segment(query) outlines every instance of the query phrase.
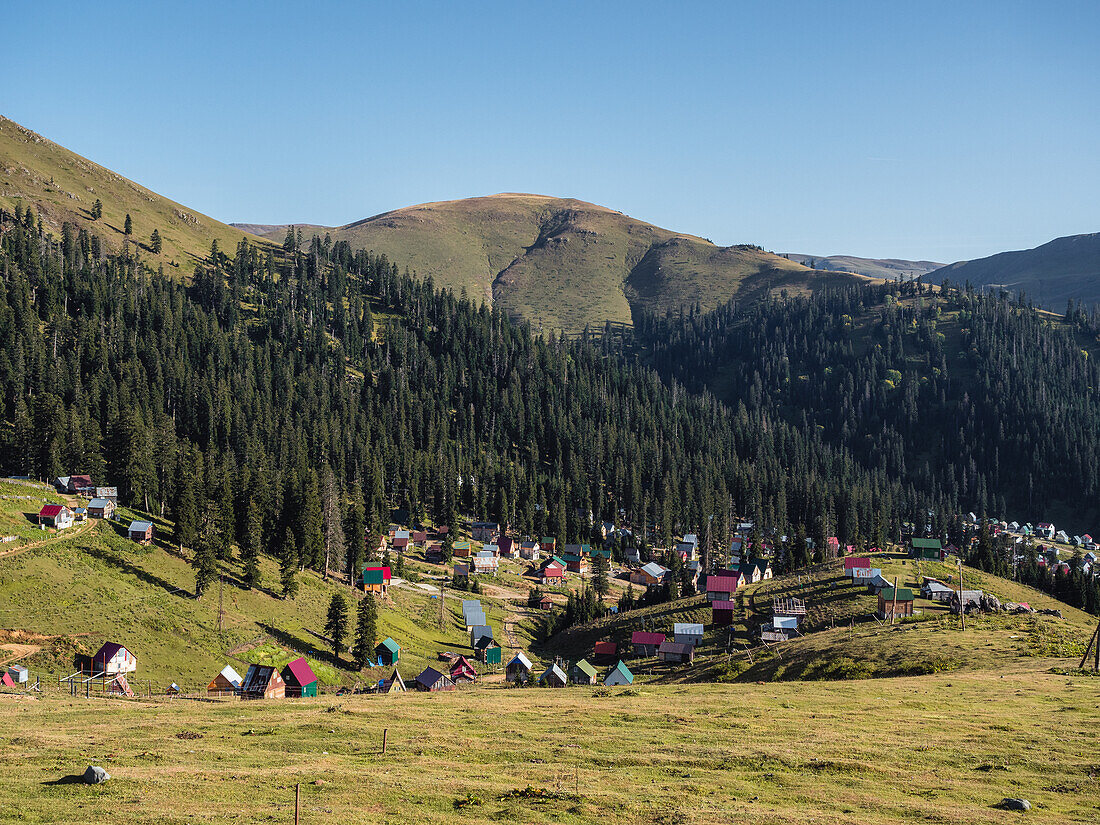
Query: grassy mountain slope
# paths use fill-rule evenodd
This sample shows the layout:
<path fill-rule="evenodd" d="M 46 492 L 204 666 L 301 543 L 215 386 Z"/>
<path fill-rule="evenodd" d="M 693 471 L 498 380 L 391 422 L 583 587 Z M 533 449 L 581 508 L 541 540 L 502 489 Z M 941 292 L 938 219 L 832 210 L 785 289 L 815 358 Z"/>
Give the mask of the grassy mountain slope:
<path fill-rule="evenodd" d="M 939 283 L 945 277 L 958 284 L 969 282 L 974 285 L 1025 293 L 1039 305 L 1057 311 L 1062 311 L 1069 299 L 1095 304 L 1100 302 L 1100 232 L 1059 238 L 1032 249 L 1000 253 L 986 258 L 954 263 L 936 270 L 926 280 Z"/>
<path fill-rule="evenodd" d="M 785 253 L 784 257 L 801 264 L 808 265 L 813 261 L 816 268 L 853 273 L 886 280 L 909 279 L 925 275 L 944 266 L 944 264 L 925 260 L 915 261 L 900 259 L 873 259 L 844 255 L 820 256 L 797 253 Z"/>
<path fill-rule="evenodd" d="M 189 272 L 193 261 L 207 256 L 212 241 L 216 239 L 223 250 L 231 251 L 242 238 L 248 237 L 245 233 L 157 194 L 5 118 L 0 115 L 0 206 L 11 212 L 18 205 L 33 207 L 47 229 L 58 236 L 63 222 L 74 222 L 100 235 L 112 249 L 122 249 L 125 214 L 130 214 L 133 222 L 133 240 L 142 245 L 142 254 L 156 263 L 182 266 Z M 163 242 L 162 254 L 154 256 L 148 247 L 150 235 L 156 228 Z M 97 221 L 91 219 L 92 205 L 97 198 L 103 203 L 103 217 Z"/>
<path fill-rule="evenodd" d="M 406 263 L 422 277 L 430 277 L 438 284 L 498 303 L 513 317 L 521 317 L 548 329 L 581 330 L 586 324 L 599 328 L 606 321 L 630 323 L 636 305 L 661 310 L 700 304 L 707 309 L 741 294 L 750 299 L 774 288 L 802 290 L 853 276 L 814 271 L 784 258 L 749 246 L 718 247 L 704 239 L 663 229 L 600 206 L 577 200 L 507 192 L 492 196 L 425 204 L 399 209 L 328 231 L 335 240 L 346 240 L 355 248 L 369 249 Z M 286 226 L 258 227 L 264 237 L 281 242 Z"/>

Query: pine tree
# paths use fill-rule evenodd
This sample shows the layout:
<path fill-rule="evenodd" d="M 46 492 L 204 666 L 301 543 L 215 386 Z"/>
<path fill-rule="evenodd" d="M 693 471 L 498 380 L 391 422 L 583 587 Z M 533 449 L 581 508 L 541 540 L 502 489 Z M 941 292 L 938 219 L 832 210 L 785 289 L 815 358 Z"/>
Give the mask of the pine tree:
<path fill-rule="evenodd" d="M 324 552 L 323 575 L 327 578 L 332 560 L 338 560 L 337 564 L 346 564 L 347 547 L 343 523 L 344 515 L 341 509 L 340 491 L 330 466 L 326 463 L 322 469 L 322 487 L 321 491 L 322 525 Z"/>
<path fill-rule="evenodd" d="M 97 221 L 102 218 L 103 206 L 101 201 L 98 197 L 94 202 L 91 209 L 91 215 L 93 220 Z"/>
<path fill-rule="evenodd" d="M 345 524 L 346 553 L 345 570 L 349 579 L 349 583 L 353 583 L 356 575 L 366 560 L 366 528 L 364 506 L 361 490 L 356 486 L 352 488 L 350 500 L 347 505 Z"/>
<path fill-rule="evenodd" d="M 323 516 L 317 474 L 312 468 L 306 472 L 305 482 L 302 488 L 297 514 L 297 526 L 296 535 L 301 565 L 320 569 L 324 560 Z"/>
<path fill-rule="evenodd" d="M 205 591 L 207 586 L 217 574 L 217 566 L 218 546 L 220 542 L 216 510 L 212 507 L 208 507 L 204 513 L 195 544 L 192 565 L 195 571 L 195 598 L 201 597 Z"/>
<path fill-rule="evenodd" d="M 367 592 L 359 604 L 357 620 L 356 637 L 353 654 L 356 665 L 361 669 L 372 661 L 377 633 L 377 608 L 373 593 Z"/>
<path fill-rule="evenodd" d="M 593 582 L 593 588 L 596 594 L 602 599 L 609 591 L 609 581 L 608 577 L 609 567 L 609 563 L 606 557 L 601 554 L 597 554 L 593 561 L 593 569 L 594 573 Z"/>
<path fill-rule="evenodd" d="M 285 532 L 280 561 L 281 588 L 283 597 L 292 599 L 296 596 L 298 589 L 297 575 L 299 551 L 297 547 L 294 532 L 288 527 Z"/>
<path fill-rule="evenodd" d="M 249 497 L 248 501 L 246 519 L 246 533 L 241 551 L 241 556 L 243 568 L 243 578 L 246 585 L 250 589 L 256 587 L 260 584 L 260 577 L 259 558 L 262 548 L 263 529 L 262 514 L 261 510 L 254 498 Z"/>
<path fill-rule="evenodd" d="M 340 593 L 335 593 L 331 599 L 326 618 L 325 631 L 331 640 L 335 659 L 338 664 L 340 656 L 346 648 L 344 643 L 347 636 L 348 626 L 348 605 L 344 596 Z"/>
<path fill-rule="evenodd" d="M 124 221 L 124 234 L 128 236 L 132 235 L 133 231 L 133 223 L 131 217 L 129 213 L 126 213 Z"/>
<path fill-rule="evenodd" d="M 158 255 L 161 253 L 163 246 L 161 237 L 158 230 L 154 229 L 151 234 L 150 239 L 150 248 L 153 253 Z"/>

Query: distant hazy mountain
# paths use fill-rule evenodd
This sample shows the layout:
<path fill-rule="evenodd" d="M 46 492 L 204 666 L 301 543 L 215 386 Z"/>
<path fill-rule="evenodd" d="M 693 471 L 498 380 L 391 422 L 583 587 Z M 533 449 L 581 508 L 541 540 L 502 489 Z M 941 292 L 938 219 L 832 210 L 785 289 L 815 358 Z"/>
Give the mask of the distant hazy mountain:
<path fill-rule="evenodd" d="M 452 201 L 429 203 L 394 210 L 340 227 L 320 230 L 359 249 L 373 250 L 441 285 L 495 302 L 511 314 L 547 328 L 577 331 L 588 325 L 596 329 L 608 321 L 630 323 L 633 309 L 643 307 L 658 311 L 698 305 L 709 309 L 736 296 L 748 300 L 774 290 L 805 291 L 854 276 L 811 270 L 801 264 L 750 246 L 719 247 L 699 237 L 663 229 L 601 206 L 573 199 L 511 193 Z M 261 236 L 281 243 L 287 226 L 258 227 Z"/>
<path fill-rule="evenodd" d="M 1004 289 L 1014 292 L 1023 292 L 1038 304 L 1055 311 L 1063 311 L 1069 299 L 1095 304 L 1100 303 L 1100 232 L 1059 238 L 1032 249 L 1000 253 L 985 258 L 954 263 L 937 270 L 926 279 L 937 284 L 945 277 L 954 283 Z"/>
<path fill-rule="evenodd" d="M 783 253 L 790 260 L 810 266 L 813 262 L 814 268 L 854 273 L 870 277 L 891 280 L 907 280 L 922 276 L 944 266 L 944 264 L 925 260 L 917 261 L 898 259 L 871 259 L 845 255 L 821 256 L 796 253 Z"/>

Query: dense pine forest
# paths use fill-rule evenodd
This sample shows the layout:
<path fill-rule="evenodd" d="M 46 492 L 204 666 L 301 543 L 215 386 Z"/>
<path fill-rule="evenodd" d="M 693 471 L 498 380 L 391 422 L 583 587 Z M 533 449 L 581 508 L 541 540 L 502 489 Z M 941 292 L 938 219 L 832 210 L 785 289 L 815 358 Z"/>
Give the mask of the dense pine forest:
<path fill-rule="evenodd" d="M 829 445 L 813 430 L 787 425 L 764 410 L 730 412 L 709 395 L 691 393 L 597 344 L 537 336 L 483 305 L 415 280 L 392 262 L 329 240 L 289 237 L 281 250 L 243 244 L 230 255 L 214 247 L 188 284 L 148 271 L 134 254 L 104 255 L 96 237 L 67 226 L 60 240 L 45 236 L 31 211 L 1 217 L 4 301 L 0 306 L 3 471 L 42 478 L 84 471 L 118 486 L 122 500 L 176 520 L 179 543 L 197 548 L 201 591 L 205 557 L 239 555 L 245 580 L 254 583 L 259 552 L 280 557 L 289 593 L 295 569 L 355 570 L 367 551 L 363 533 L 381 530 L 398 510 L 410 522 L 455 523 L 459 513 L 511 523 L 518 532 L 586 541 L 596 519 L 625 523 L 657 545 L 691 529 L 721 547 L 731 513 L 755 517 L 765 538 L 803 531 L 819 541 L 845 524 L 859 541 L 880 542 L 934 503 L 930 498 L 891 478 L 888 466 L 865 469 L 841 446 Z"/>
<path fill-rule="evenodd" d="M 1083 348 L 1097 343 L 1097 319 L 1072 306 L 1064 324 L 1016 299 L 955 288 L 933 292 L 930 287 L 911 284 L 841 288 L 822 296 L 764 302 L 748 306 L 728 305 L 713 312 L 638 318 L 637 342 L 660 373 L 695 392 L 708 388 L 749 416 L 772 410 L 802 431 L 817 430 L 825 443 L 843 444 L 866 466 L 913 485 L 940 504 L 933 515 L 935 532 L 945 536 L 952 508 L 1023 522 L 1055 521 L 1072 533 L 1098 529 L 1100 479 L 1100 367 Z M 854 529 L 842 519 L 840 532 L 850 536 Z"/>

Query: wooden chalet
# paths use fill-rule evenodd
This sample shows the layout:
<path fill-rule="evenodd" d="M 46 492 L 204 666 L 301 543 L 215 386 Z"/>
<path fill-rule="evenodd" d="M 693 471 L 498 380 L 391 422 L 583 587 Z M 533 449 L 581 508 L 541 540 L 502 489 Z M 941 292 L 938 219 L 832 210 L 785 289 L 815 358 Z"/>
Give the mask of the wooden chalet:
<path fill-rule="evenodd" d="M 48 504 L 41 508 L 37 517 L 39 525 L 44 525 L 52 527 L 58 530 L 66 529 L 72 526 L 74 522 L 73 512 L 66 505 Z"/>
<path fill-rule="evenodd" d="M 116 509 L 116 504 L 111 499 L 96 497 L 91 500 L 87 507 L 87 512 L 88 516 L 93 518 L 108 519 L 112 518 Z"/>
<path fill-rule="evenodd" d="M 539 610 L 549 610 L 553 609 L 554 604 L 552 598 L 548 595 L 544 595 L 539 599 L 538 606 Z"/>
<path fill-rule="evenodd" d="M 618 656 L 618 647 L 615 642 L 609 641 L 599 641 L 594 644 L 593 656 L 598 662 L 607 663 L 617 660 Z"/>
<path fill-rule="evenodd" d="M 570 671 L 570 676 L 573 683 L 580 685 L 595 685 L 597 682 L 597 670 L 583 658 L 573 665 Z"/>
<path fill-rule="evenodd" d="M 689 664 L 693 662 L 695 646 L 692 644 L 679 643 L 665 640 L 658 648 L 657 653 L 658 659 L 663 662 L 672 663 Z"/>
<path fill-rule="evenodd" d="M 887 619 L 894 617 L 912 616 L 914 611 L 914 592 L 908 588 L 897 588 L 895 597 L 895 591 L 893 587 L 881 590 L 878 595 L 878 607 L 877 614 L 880 619 Z"/>
<path fill-rule="evenodd" d="M 312 669 L 304 657 L 299 658 L 287 664 L 282 670 L 281 674 L 286 686 L 285 695 L 292 698 L 301 698 L 316 697 L 318 690 L 318 680 Z"/>
<path fill-rule="evenodd" d="M 674 641 L 680 644 L 687 644 L 696 646 L 702 642 L 704 631 L 704 625 L 700 623 L 674 623 L 673 631 Z"/>
<path fill-rule="evenodd" d="M 733 595 L 738 588 L 739 579 L 732 576 L 713 575 L 707 577 L 705 585 L 708 600 L 712 602 L 719 601 L 730 601 Z"/>
<path fill-rule="evenodd" d="M 500 665 L 502 662 L 502 647 L 490 636 L 483 636 L 475 642 L 474 649 L 475 656 L 481 663 Z"/>
<path fill-rule="evenodd" d="M 81 475 L 73 475 L 68 478 L 66 491 L 70 494 L 94 496 L 95 487 L 89 475 L 83 474 Z"/>
<path fill-rule="evenodd" d="M 220 673 L 216 675 L 212 681 L 208 684 L 207 691 L 210 695 L 217 696 L 236 695 L 240 691 L 243 681 L 243 679 L 231 665 L 227 665 Z"/>
<path fill-rule="evenodd" d="M 390 637 L 388 637 L 375 647 L 375 654 L 380 665 L 388 666 L 392 666 L 398 663 L 400 654 L 400 646 Z"/>
<path fill-rule="evenodd" d="M 630 576 L 630 582 L 636 584 L 647 586 L 663 584 L 670 570 L 655 562 L 650 562 L 635 570 L 631 571 Z"/>
<path fill-rule="evenodd" d="M 244 678 L 239 692 L 242 700 L 284 698 L 286 694 L 286 685 L 281 675 L 276 667 L 272 666 L 252 664 L 249 668 Z"/>
<path fill-rule="evenodd" d="M 145 521 L 132 521 L 128 528 L 128 536 L 131 540 L 144 545 L 150 544 L 153 540 L 154 526 L 151 522 Z"/>
<path fill-rule="evenodd" d="M 532 669 L 532 663 L 523 652 L 518 652 L 510 661 L 505 668 L 505 677 L 508 682 L 525 681 L 530 680 Z"/>
<path fill-rule="evenodd" d="M 635 656 L 651 657 L 656 655 L 659 647 L 665 642 L 666 638 L 665 634 L 652 632 L 640 631 L 636 631 L 632 633 L 631 641 L 633 652 Z"/>
<path fill-rule="evenodd" d="M 92 672 L 96 674 L 103 674 L 130 673 L 136 671 L 137 665 L 136 657 L 124 646 L 118 643 L 107 642 L 92 656 Z"/>
<path fill-rule="evenodd" d="M 472 552 L 471 542 L 463 540 L 461 541 L 457 541 L 452 544 L 452 556 L 459 558 L 467 558 L 471 556 Z"/>
<path fill-rule="evenodd" d="M 391 568 L 388 566 L 366 566 L 362 567 L 361 582 L 362 589 L 366 592 L 370 592 L 385 597 L 387 594 L 391 579 Z"/>
<path fill-rule="evenodd" d="M 941 561 L 943 558 L 943 552 L 942 543 L 939 539 L 931 538 L 912 538 L 910 541 L 910 547 L 909 552 L 910 556 L 917 559 Z"/>
<path fill-rule="evenodd" d="M 733 601 L 725 600 L 720 600 L 711 602 L 712 618 L 712 622 L 715 626 L 724 627 L 731 626 L 734 622 L 734 617 L 736 609 L 736 605 Z"/>
<path fill-rule="evenodd" d="M 604 681 L 604 686 L 628 686 L 633 684 L 634 676 L 625 664 L 620 660 L 616 666 L 612 669 Z"/>
<path fill-rule="evenodd" d="M 390 677 L 380 683 L 377 692 L 386 694 L 391 693 L 399 693 L 407 691 L 405 683 L 398 670 L 395 668 Z"/>
<path fill-rule="evenodd" d="M 486 542 L 492 541 L 494 537 L 500 533 L 500 524 L 493 522 L 473 522 L 471 530 L 472 538 L 477 541 Z"/>
<path fill-rule="evenodd" d="M 455 684 L 449 676 L 438 671 L 433 668 L 429 667 L 416 677 L 415 684 L 417 690 L 428 692 L 434 692 L 451 690 L 455 690 Z"/>
<path fill-rule="evenodd" d="M 555 663 L 549 666 L 542 674 L 539 679 L 540 684 L 554 688 L 562 688 L 566 687 L 568 683 L 568 679 L 564 671 Z"/>
<path fill-rule="evenodd" d="M 118 494 L 117 487 L 95 487 L 94 493 L 94 497 L 105 499 L 109 501 L 117 506 L 118 502 Z"/>
<path fill-rule="evenodd" d="M 459 656 L 452 665 L 450 669 L 450 678 L 456 685 L 462 683 L 473 683 L 477 677 L 477 673 L 472 663 L 465 656 Z"/>

